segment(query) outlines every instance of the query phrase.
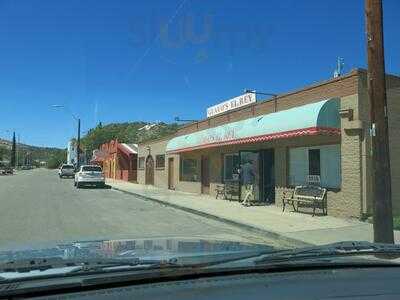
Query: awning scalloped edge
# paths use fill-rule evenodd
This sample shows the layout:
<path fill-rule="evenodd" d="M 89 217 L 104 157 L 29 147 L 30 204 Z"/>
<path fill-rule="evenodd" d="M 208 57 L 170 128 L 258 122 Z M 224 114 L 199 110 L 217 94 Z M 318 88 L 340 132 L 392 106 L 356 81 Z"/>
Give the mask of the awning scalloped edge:
<path fill-rule="evenodd" d="M 305 136 L 326 135 L 340 135 L 341 131 L 339 128 L 321 127 L 311 127 L 289 131 L 250 137 L 218 142 L 211 143 L 190 147 L 178 149 L 171 151 L 167 151 L 168 154 L 180 153 L 185 152 L 207 148 L 217 147 L 231 145 L 248 144 L 268 141 L 270 140 L 290 138 L 297 137 Z"/>

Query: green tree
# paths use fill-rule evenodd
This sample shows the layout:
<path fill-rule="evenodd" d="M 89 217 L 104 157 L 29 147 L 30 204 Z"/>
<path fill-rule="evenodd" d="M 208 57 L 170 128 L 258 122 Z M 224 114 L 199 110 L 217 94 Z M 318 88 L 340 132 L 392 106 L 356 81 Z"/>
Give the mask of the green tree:
<path fill-rule="evenodd" d="M 11 157 L 10 165 L 13 167 L 16 167 L 16 140 L 15 131 L 13 134 L 12 144 Z"/>
<path fill-rule="evenodd" d="M 64 150 L 59 150 L 52 154 L 47 161 L 47 168 L 51 169 L 55 169 L 59 167 L 60 165 L 66 161 L 66 151 Z"/>
<path fill-rule="evenodd" d="M 0 161 L 7 160 L 9 159 L 9 151 L 6 147 L 0 146 Z"/>

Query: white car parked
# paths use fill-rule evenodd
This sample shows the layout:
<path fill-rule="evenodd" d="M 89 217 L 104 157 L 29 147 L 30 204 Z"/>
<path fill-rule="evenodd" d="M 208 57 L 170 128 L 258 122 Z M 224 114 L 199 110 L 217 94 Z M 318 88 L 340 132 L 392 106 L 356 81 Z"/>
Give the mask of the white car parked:
<path fill-rule="evenodd" d="M 60 178 L 67 177 L 74 177 L 75 172 L 74 168 L 75 169 L 74 165 L 70 164 L 62 164 L 58 172 L 58 174 Z"/>
<path fill-rule="evenodd" d="M 74 185 L 78 188 L 79 188 L 85 185 L 94 185 L 98 187 L 104 187 L 105 185 L 105 178 L 101 167 L 96 165 L 84 165 L 79 168 L 79 171 L 75 174 Z"/>

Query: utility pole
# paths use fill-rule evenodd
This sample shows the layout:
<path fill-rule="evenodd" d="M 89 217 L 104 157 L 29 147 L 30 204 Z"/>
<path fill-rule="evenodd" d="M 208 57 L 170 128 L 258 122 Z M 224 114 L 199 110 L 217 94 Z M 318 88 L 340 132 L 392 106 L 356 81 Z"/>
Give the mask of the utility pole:
<path fill-rule="evenodd" d="M 365 0 L 365 7 L 367 38 L 368 66 L 368 90 L 370 105 L 372 148 L 373 188 L 373 216 L 374 242 L 390 243 L 394 243 L 391 192 L 391 180 L 388 129 L 388 122 L 386 92 L 384 52 L 383 33 L 383 23 L 382 0 Z"/>
<path fill-rule="evenodd" d="M 78 127 L 77 144 L 77 167 L 79 170 L 80 164 L 80 130 L 81 122 L 79 117 L 78 120 Z"/>

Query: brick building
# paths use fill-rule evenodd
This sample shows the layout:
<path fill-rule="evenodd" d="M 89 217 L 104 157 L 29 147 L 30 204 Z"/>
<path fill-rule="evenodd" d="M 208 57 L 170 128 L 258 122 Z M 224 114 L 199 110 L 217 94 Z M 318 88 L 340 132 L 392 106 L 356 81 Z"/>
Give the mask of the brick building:
<path fill-rule="evenodd" d="M 308 86 L 303 89 L 280 95 L 274 99 L 267 99 L 184 126 L 173 137 L 138 145 L 138 182 L 142 184 L 153 184 L 160 187 L 196 193 L 215 195 L 215 185 L 237 180 L 239 168 L 244 164 L 250 164 L 254 174 L 253 178 L 255 191 L 254 196 L 258 200 L 281 205 L 281 197 L 284 190 L 305 182 L 307 175 L 320 175 L 322 185 L 328 189 L 327 203 L 329 215 L 349 217 L 361 217 L 371 214 L 372 204 L 372 188 L 371 181 L 373 177 L 371 166 L 370 112 L 367 89 L 367 75 L 365 70 L 357 69 L 343 76 Z M 386 75 L 387 92 L 393 207 L 395 214 L 400 214 L 400 116 L 400 77 Z"/>
<path fill-rule="evenodd" d="M 110 178 L 128 181 L 136 182 L 137 178 L 137 144 L 130 144 L 120 143 L 116 140 L 112 140 L 109 142 L 101 145 L 99 150 L 95 152 L 93 156 L 92 163 L 96 163 L 102 166 L 105 177 Z"/>

